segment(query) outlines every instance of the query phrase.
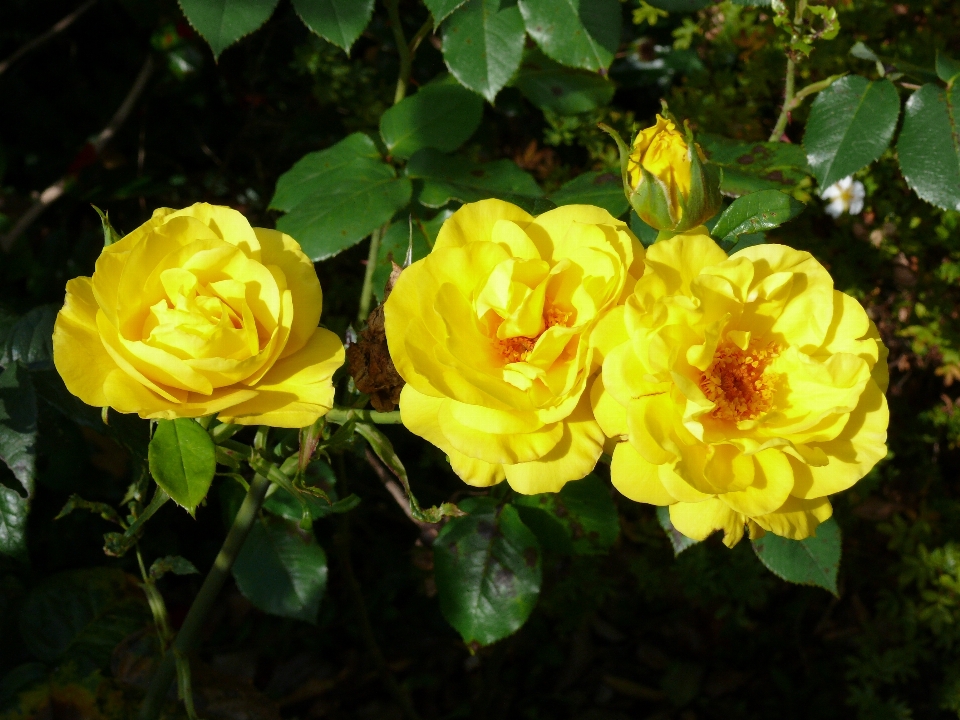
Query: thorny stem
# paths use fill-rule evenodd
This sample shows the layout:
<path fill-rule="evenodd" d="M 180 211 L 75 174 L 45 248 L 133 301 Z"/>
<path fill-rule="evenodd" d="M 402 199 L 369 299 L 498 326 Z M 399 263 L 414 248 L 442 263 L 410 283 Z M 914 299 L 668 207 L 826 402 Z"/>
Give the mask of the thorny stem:
<path fill-rule="evenodd" d="M 787 64 L 784 100 L 781 112 L 776 124 L 769 138 L 769 142 L 776 142 L 780 141 L 785 131 L 793 104 L 794 99 L 795 79 L 795 72 L 796 66 L 794 60 L 788 56 Z"/>
<path fill-rule="evenodd" d="M 177 657 L 185 657 L 196 648 L 200 636 L 208 617 L 257 516 L 270 483 L 267 479 L 259 475 L 255 475 L 248 492 L 237 514 L 224 542 L 171 647 L 165 654 L 151 682 L 139 714 L 140 720 L 156 720 L 162 708 L 163 702 L 175 674 Z"/>
<path fill-rule="evenodd" d="M 779 142 L 784 134 L 790 113 L 795 108 L 795 79 L 796 63 L 789 50 L 785 84 L 784 101 L 781 112 L 768 142 Z M 796 38 L 797 30 L 801 23 L 806 6 L 808 0 L 797 0 L 794 19 L 794 39 Z"/>

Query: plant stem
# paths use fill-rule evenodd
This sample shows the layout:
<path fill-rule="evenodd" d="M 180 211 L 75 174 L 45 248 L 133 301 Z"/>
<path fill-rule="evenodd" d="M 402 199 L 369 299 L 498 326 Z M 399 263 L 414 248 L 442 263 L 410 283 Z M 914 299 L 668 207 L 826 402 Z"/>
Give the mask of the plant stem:
<path fill-rule="evenodd" d="M 376 269 L 379 252 L 380 240 L 385 229 L 379 228 L 371 232 L 370 246 L 361 294 L 358 317 L 358 321 L 361 325 L 365 323 L 369 314 L 373 288 L 373 276 Z"/>
<path fill-rule="evenodd" d="M 405 97 L 407 85 L 410 77 L 412 65 L 412 55 L 404 35 L 399 13 L 399 0 L 385 0 L 400 62 L 400 66 L 394 100 L 394 104 L 398 103 Z"/>
<path fill-rule="evenodd" d="M 773 131 L 768 142 L 779 142 L 785 131 L 789 116 L 793 106 L 795 86 L 795 72 L 796 66 L 794 60 L 788 56 L 787 65 L 784 100 L 781 112 Z"/>
<path fill-rule="evenodd" d="M 195 649 L 208 617 L 257 516 L 270 482 L 265 478 L 255 475 L 248 492 L 238 512 L 222 546 L 171 647 L 165 654 L 151 682 L 139 714 L 140 720 L 155 720 L 159 715 L 176 670 L 176 655 L 186 656 Z"/>
<path fill-rule="evenodd" d="M 328 421 L 339 425 L 343 425 L 351 419 L 378 424 L 401 424 L 402 422 L 399 411 L 385 412 L 374 411 L 366 409 L 360 409 L 336 407 L 329 411 L 325 417 Z"/>

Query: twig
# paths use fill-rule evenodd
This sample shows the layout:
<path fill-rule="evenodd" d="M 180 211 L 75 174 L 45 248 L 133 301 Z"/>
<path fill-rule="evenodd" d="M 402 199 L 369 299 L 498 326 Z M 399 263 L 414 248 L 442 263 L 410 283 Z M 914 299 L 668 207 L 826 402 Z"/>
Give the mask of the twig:
<path fill-rule="evenodd" d="M 794 99 L 795 75 L 795 63 L 793 59 L 788 56 L 785 86 L 784 101 L 780 115 L 774 128 L 769 138 L 769 142 L 776 142 L 780 141 L 786 128 Z"/>
<path fill-rule="evenodd" d="M 50 29 L 23 45 L 8 58 L 0 64 L 0 76 L 4 73 L 14 62 L 65 30 L 98 1 L 96 0 L 87 0 L 82 5 L 53 25 Z"/>
<path fill-rule="evenodd" d="M 260 475 L 255 475 L 247 494 L 212 566 L 189 610 L 181 628 L 170 648 L 165 654 L 151 682 L 139 714 L 140 720 L 156 720 L 160 713 L 164 699 L 175 676 L 177 657 L 186 657 L 198 644 L 201 632 L 238 555 L 256 519 L 270 482 Z"/>
<path fill-rule="evenodd" d="M 393 479 L 390 473 L 379 460 L 368 446 L 365 451 L 365 456 L 368 462 L 397 504 L 408 518 L 419 527 L 421 531 L 426 533 L 432 531 L 432 536 L 436 536 L 436 529 L 433 525 L 416 519 L 413 514 L 406 494 L 399 484 Z"/>
<path fill-rule="evenodd" d="M 95 159 L 105 146 L 127 119 L 132 109 L 142 93 L 154 69 L 154 59 L 149 55 L 124 100 L 106 127 L 91 140 L 82 152 Z M 35 202 L 18 220 L 10 231 L 4 236 L 0 237 L 0 251 L 9 252 L 15 241 L 49 206 L 63 195 L 66 189 L 75 179 L 75 173 L 69 172 L 43 191 Z"/>

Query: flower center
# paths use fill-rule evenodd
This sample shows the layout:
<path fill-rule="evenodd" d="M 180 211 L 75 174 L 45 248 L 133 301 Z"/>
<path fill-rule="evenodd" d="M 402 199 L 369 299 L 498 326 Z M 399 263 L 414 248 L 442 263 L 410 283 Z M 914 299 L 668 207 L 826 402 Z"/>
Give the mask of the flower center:
<path fill-rule="evenodd" d="M 780 353 L 781 347 L 774 342 L 764 346 L 751 342 L 745 351 L 732 343 L 726 342 L 717 349 L 711 366 L 700 376 L 699 387 L 717 407 L 710 414 L 718 420 L 738 422 L 744 420 L 755 420 L 770 410 L 777 377 L 776 373 L 767 373 L 766 369 Z"/>
<path fill-rule="evenodd" d="M 494 343 L 497 350 L 501 355 L 506 363 L 524 362 L 533 350 L 539 337 L 549 328 L 558 325 L 566 327 L 573 312 L 566 312 L 554 307 L 544 308 L 543 318 L 544 324 L 544 330 L 535 337 L 529 337 L 521 336 L 503 339 L 494 339 Z"/>

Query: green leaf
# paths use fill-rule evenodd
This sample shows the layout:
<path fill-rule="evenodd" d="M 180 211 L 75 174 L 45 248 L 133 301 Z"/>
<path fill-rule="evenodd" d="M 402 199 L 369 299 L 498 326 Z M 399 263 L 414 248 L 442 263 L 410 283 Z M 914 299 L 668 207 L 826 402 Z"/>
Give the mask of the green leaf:
<path fill-rule="evenodd" d="M 536 48 L 527 51 L 514 84 L 528 100 L 542 110 L 548 110 L 561 115 L 573 115 L 588 112 L 611 103 L 616 87 L 609 79 L 595 72 L 569 68 L 556 63 Z"/>
<path fill-rule="evenodd" d="M 159 420 L 149 445 L 148 452 L 149 469 L 155 481 L 176 502 L 193 515 L 196 507 L 206 496 L 214 476 L 216 464 L 216 452 L 214 444 L 207 432 L 194 420 L 187 418 L 179 418 L 174 420 Z"/>
<path fill-rule="evenodd" d="M 960 74 L 960 63 L 939 50 L 936 52 L 936 71 L 938 76 L 941 80 L 949 85 L 953 83 Z"/>
<path fill-rule="evenodd" d="M 825 188 L 839 180 L 850 175 L 876 160 L 888 146 L 896 127 L 900 110 L 900 100 L 895 86 L 887 78 L 872 82 L 861 76 L 849 75 L 838 80 L 819 93 L 812 105 L 804 136 L 804 146 L 809 164 L 820 186 Z"/>
<path fill-rule="evenodd" d="M 657 507 L 656 512 L 657 518 L 660 525 L 663 529 L 669 540 L 676 556 L 699 542 L 684 535 L 674 527 L 671 520 L 668 507 Z"/>
<path fill-rule="evenodd" d="M 374 0 L 292 0 L 295 11 L 310 30 L 349 53 L 351 47 L 369 23 L 373 12 Z"/>
<path fill-rule="evenodd" d="M 396 212 L 408 203 L 411 192 L 409 180 L 397 177 L 394 169 L 383 161 L 373 141 L 366 135 L 354 133 L 327 150 L 306 155 L 278 180 L 276 192 L 269 207 L 289 212 L 277 222 L 277 229 L 289 234 L 299 242 L 305 253 L 315 261 L 331 257 L 350 247 L 390 220 Z"/>
<path fill-rule="evenodd" d="M 619 534 L 619 515 L 610 494 L 609 486 L 598 477 L 592 474 L 580 480 L 565 484 L 560 492 L 516 497 L 513 502 L 517 507 L 524 522 L 536 532 L 535 524 L 543 525 L 543 521 L 535 515 L 546 515 L 561 527 L 568 540 L 571 552 L 581 555 L 593 555 L 605 553 L 615 542 Z M 531 508 L 535 513 L 525 514 Z M 529 516 L 534 522 L 526 522 Z M 538 532 L 538 538 L 543 539 Z"/>
<path fill-rule="evenodd" d="M 444 19 L 460 6 L 464 4 L 465 0 L 424 0 L 425 4 L 433 16 L 436 28 L 442 23 Z"/>
<path fill-rule="evenodd" d="M 353 133 L 329 148 L 303 156 L 293 167 L 278 179 L 274 195 L 269 204 L 270 208 L 288 212 L 313 196 L 324 192 L 327 187 L 336 185 L 356 171 L 362 172 L 383 165 L 381 154 L 373 140 L 364 133 Z"/>
<path fill-rule="evenodd" d="M 400 219 L 391 226 L 381 239 L 378 262 L 373 279 L 373 291 L 378 300 L 382 302 L 385 286 L 392 270 L 391 260 L 402 266 L 406 258 L 411 236 L 411 223 Z M 429 253 L 438 231 L 444 220 L 453 213 L 448 210 L 441 210 L 432 220 L 424 221 L 416 217 L 412 221 L 412 237 L 413 243 L 412 262 L 422 259 Z"/>
<path fill-rule="evenodd" d="M 510 635 L 522 626 L 532 612 L 540 591 L 542 576 L 540 551 L 536 536 L 522 522 L 515 508 L 509 505 L 498 508 L 494 500 L 483 497 L 469 499 L 461 504 L 470 515 L 450 520 L 440 532 L 434 544 L 435 575 L 441 610 L 448 621 L 460 634 L 465 642 L 487 645 Z"/>
<path fill-rule="evenodd" d="M 93 669 L 107 666 L 115 647 L 129 634 L 144 627 L 149 617 L 143 595 L 133 578 L 115 568 L 90 568 L 60 573 L 47 578 L 29 593 L 21 609 L 19 620 L 21 635 L 27 648 L 37 659 L 49 663 L 75 662 L 81 676 Z"/>
<path fill-rule="evenodd" d="M 442 50 L 445 62 L 450 71 L 462 85 L 480 94 L 492 103 L 498 93 L 512 77 L 519 66 L 523 54 L 525 31 L 523 19 L 517 6 L 503 0 L 469 0 L 452 14 L 444 26 Z"/>
<path fill-rule="evenodd" d="M 621 177 L 617 174 L 610 172 L 589 172 L 581 175 L 568 182 L 551 195 L 551 200 L 559 206 L 574 204 L 585 204 L 598 206 L 605 209 L 615 217 L 619 217 L 627 211 L 629 204 L 624 193 Z"/>
<path fill-rule="evenodd" d="M 180 556 L 165 556 L 154 561 L 149 570 L 149 577 L 155 580 L 160 579 L 164 575 L 171 572 L 176 575 L 200 574 L 198 570 L 191 562 Z"/>
<path fill-rule="evenodd" d="M 927 84 L 915 92 L 907 102 L 904 121 L 897 145 L 897 151 L 901 170 L 909 186 L 923 199 L 943 209 L 960 210 L 960 131 L 957 114 L 960 109 L 960 85 L 954 85 L 949 91 L 933 84 Z"/>
<path fill-rule="evenodd" d="M 15 491 L 0 484 L 0 554 L 9 556 L 24 562 L 28 560 L 26 542 L 27 521 L 29 510 L 29 499 L 23 497 Z"/>
<path fill-rule="evenodd" d="M 2 354 L 0 354 L 0 365 L 5 367 L 16 361 L 33 370 L 53 369 L 52 335 L 57 314 L 61 306 L 49 304 L 35 307 L 10 324 L 4 324 L 2 331 Z"/>
<path fill-rule="evenodd" d="M 708 160 L 724 169 L 720 191 L 729 196 L 738 196 L 767 189 L 792 190 L 809 175 L 806 156 L 801 146 L 788 143 L 746 143 L 704 133 L 696 138 Z"/>
<path fill-rule="evenodd" d="M 269 19 L 280 0 L 178 0 L 180 6 L 189 23 L 209 44 L 216 59 L 228 47 L 243 37 L 255 31 Z"/>
<path fill-rule="evenodd" d="M 619 45 L 622 20 L 620 3 L 616 0 L 519 0 L 520 9 L 528 32 L 548 56 L 565 65 L 593 70 L 605 69 L 610 65 Z"/>
<path fill-rule="evenodd" d="M 483 110 L 483 100 L 450 79 L 428 83 L 415 94 L 406 98 L 386 111 L 380 119 L 380 133 L 389 152 L 394 157 L 406 159 L 421 148 L 432 148 L 446 152 L 455 150 L 473 134 L 481 121 Z"/>
<path fill-rule="evenodd" d="M 279 486 L 265 499 L 263 509 L 278 516 L 300 523 L 303 516 L 303 506 L 300 499 L 296 498 L 287 490 Z M 349 511 L 358 505 L 361 500 L 353 494 L 332 503 L 304 491 L 301 496 L 305 504 L 311 520 L 317 520 L 335 514 Z M 336 477 L 328 464 L 320 460 L 315 460 L 308 466 L 307 475 L 311 485 L 316 485 L 318 481 L 324 481 L 331 486 L 336 483 Z M 336 496 L 331 489 L 331 500 L 335 500 Z"/>
<path fill-rule="evenodd" d="M 24 495 L 30 496 L 33 492 L 36 470 L 37 411 L 36 395 L 30 374 L 16 362 L 7 366 L 0 376 L 0 457 L 24 488 Z"/>
<path fill-rule="evenodd" d="M 835 595 L 838 595 L 836 581 L 841 555 L 841 538 L 839 526 L 835 519 L 831 518 L 817 527 L 815 536 L 801 541 L 790 540 L 768 532 L 762 538 L 752 541 L 753 548 L 757 556 L 768 569 L 780 578 L 793 583 L 818 586 L 823 588 Z"/>
<path fill-rule="evenodd" d="M 412 156 L 405 171 L 409 177 L 424 181 L 419 200 L 426 207 L 441 207 L 451 200 L 467 203 L 493 197 L 512 202 L 530 212 L 535 208 L 537 200 L 543 198 L 543 192 L 532 177 L 510 160 L 500 160 L 488 163 L 475 163 L 461 156 L 448 156 L 431 149 L 425 149 Z"/>
<path fill-rule="evenodd" d="M 722 214 L 710 234 L 720 239 L 735 238 L 745 234 L 755 233 L 777 227 L 797 216 L 805 209 L 805 205 L 779 190 L 766 190 L 738 197 Z"/>
<path fill-rule="evenodd" d="M 267 517 L 256 521 L 233 567 L 233 576 L 242 594 L 262 611 L 275 615 L 315 623 L 321 599 L 325 591 L 327 582 L 327 561 L 325 552 L 317 543 L 312 532 L 302 530 L 297 522 L 274 517 Z"/>

